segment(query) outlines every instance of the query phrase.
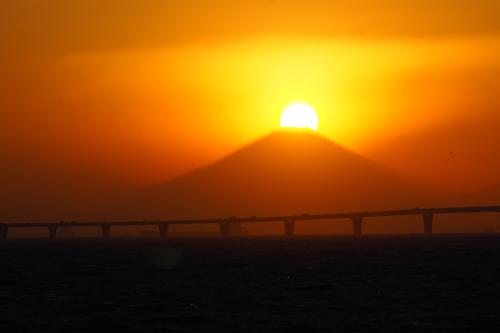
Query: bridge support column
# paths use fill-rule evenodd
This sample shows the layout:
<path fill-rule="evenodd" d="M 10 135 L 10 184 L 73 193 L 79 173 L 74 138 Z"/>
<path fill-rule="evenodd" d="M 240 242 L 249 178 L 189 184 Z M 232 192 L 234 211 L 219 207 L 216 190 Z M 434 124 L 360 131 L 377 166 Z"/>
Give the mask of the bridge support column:
<path fill-rule="evenodd" d="M 359 237 L 363 236 L 362 235 L 362 230 L 363 218 L 361 217 L 352 217 L 353 229 L 354 236 Z"/>
<path fill-rule="evenodd" d="M 50 225 L 49 227 L 48 225 L 49 239 L 54 239 L 56 238 L 57 230 L 57 226 L 55 225 Z"/>
<path fill-rule="evenodd" d="M 105 238 L 109 238 L 111 234 L 111 225 L 102 225 L 102 237 Z"/>
<path fill-rule="evenodd" d="M 167 224 L 160 224 L 158 225 L 159 229 L 161 238 L 162 237 L 167 237 L 168 233 L 169 225 Z"/>
<path fill-rule="evenodd" d="M 223 236 L 227 236 L 229 235 L 230 227 L 230 223 L 226 222 L 225 223 L 221 223 L 219 224 L 220 228 L 221 235 Z"/>
<path fill-rule="evenodd" d="M 432 235 L 433 231 L 433 225 L 434 215 L 432 214 L 423 214 L 424 232 L 425 235 Z"/>
<path fill-rule="evenodd" d="M 8 233 L 8 227 L 6 226 L 0 225 L 0 238 L 4 240 L 7 239 Z"/>
<path fill-rule="evenodd" d="M 285 235 L 288 236 L 292 236 L 294 235 L 294 231 L 295 221 L 293 220 L 285 220 L 284 223 L 285 231 Z"/>

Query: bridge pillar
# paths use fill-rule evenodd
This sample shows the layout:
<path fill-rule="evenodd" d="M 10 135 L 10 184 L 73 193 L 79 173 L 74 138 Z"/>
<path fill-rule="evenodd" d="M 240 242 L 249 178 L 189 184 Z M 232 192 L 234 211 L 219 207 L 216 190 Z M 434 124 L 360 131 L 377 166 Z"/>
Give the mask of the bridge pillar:
<path fill-rule="evenodd" d="M 427 235 L 432 235 L 433 231 L 433 225 L 434 215 L 432 214 L 423 214 L 424 230 L 424 234 Z"/>
<path fill-rule="evenodd" d="M 230 224 L 229 222 L 219 223 L 221 235 L 224 236 L 228 236 L 229 234 L 230 228 Z"/>
<path fill-rule="evenodd" d="M 355 216 L 357 217 L 352 217 L 353 229 L 354 236 L 359 237 L 363 236 L 362 235 L 362 231 L 363 217 L 361 217 Z"/>
<path fill-rule="evenodd" d="M 295 221 L 293 220 L 285 220 L 284 223 L 285 231 L 285 235 L 288 236 L 292 236 L 294 235 L 294 231 Z"/>
<path fill-rule="evenodd" d="M 158 225 L 159 229 L 161 238 L 162 237 L 167 237 L 168 233 L 169 225 L 167 224 L 160 224 Z"/>
<path fill-rule="evenodd" d="M 8 227 L 3 225 L 0 225 L 0 235 L 1 239 L 7 239 L 8 233 Z"/>
<path fill-rule="evenodd" d="M 48 225 L 49 239 L 54 239 L 56 238 L 57 230 L 57 226 L 55 225 L 50 225 L 49 227 Z"/>
<path fill-rule="evenodd" d="M 111 234 L 111 225 L 102 225 L 102 237 L 105 238 L 109 238 Z"/>

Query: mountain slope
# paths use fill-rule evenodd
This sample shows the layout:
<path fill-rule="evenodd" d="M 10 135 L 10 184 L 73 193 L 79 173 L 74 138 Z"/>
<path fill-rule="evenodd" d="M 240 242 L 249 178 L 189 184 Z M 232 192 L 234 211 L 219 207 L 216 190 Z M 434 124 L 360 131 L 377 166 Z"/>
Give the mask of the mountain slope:
<path fill-rule="evenodd" d="M 498 112 L 488 113 L 478 111 L 476 115 L 470 115 L 449 120 L 434 127 L 403 135 L 384 145 L 380 145 L 365 153 L 370 158 L 395 168 L 420 179 L 437 188 L 462 192 L 474 192 L 500 183 L 500 156 L 497 144 L 500 140 L 500 132 L 498 126 L 500 119 Z"/>
<path fill-rule="evenodd" d="M 495 185 L 497 186 L 492 186 L 473 193 L 474 194 L 465 195 L 461 198 L 461 202 L 470 205 L 500 205 L 500 185 Z"/>
<path fill-rule="evenodd" d="M 308 132 L 280 132 L 272 134 L 245 147 L 214 164 L 159 186 L 141 191 L 125 204 L 121 204 L 113 218 L 137 218 L 141 219 L 217 217 L 276 214 L 295 214 L 355 210 L 365 210 L 415 207 L 429 202 L 429 193 L 392 171 L 344 148 L 318 135 Z"/>

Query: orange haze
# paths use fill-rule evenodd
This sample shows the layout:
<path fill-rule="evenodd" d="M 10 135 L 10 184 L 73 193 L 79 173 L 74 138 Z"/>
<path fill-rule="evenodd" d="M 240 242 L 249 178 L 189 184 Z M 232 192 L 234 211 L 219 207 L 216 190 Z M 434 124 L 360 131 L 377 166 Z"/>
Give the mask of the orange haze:
<path fill-rule="evenodd" d="M 17 211 L 30 212 L 26 207 L 37 207 L 30 216 L 37 217 L 49 203 L 56 202 L 70 208 L 97 199 L 101 200 L 134 188 L 161 183 L 213 162 L 278 129 L 280 112 L 290 102 L 303 101 L 313 105 L 319 116 L 319 134 L 440 190 L 475 191 L 500 184 L 500 159 L 496 151 L 500 136 L 494 124 L 499 124 L 500 101 L 500 3 L 496 0 L 404 0 L 396 2 L 383 0 L 345 1 L 314 0 L 272 1 L 186 0 L 182 1 L 88 0 L 65 1 L 3 0 L 0 4 L 0 181 L 2 185 L 0 196 L 6 216 L 16 216 Z"/>

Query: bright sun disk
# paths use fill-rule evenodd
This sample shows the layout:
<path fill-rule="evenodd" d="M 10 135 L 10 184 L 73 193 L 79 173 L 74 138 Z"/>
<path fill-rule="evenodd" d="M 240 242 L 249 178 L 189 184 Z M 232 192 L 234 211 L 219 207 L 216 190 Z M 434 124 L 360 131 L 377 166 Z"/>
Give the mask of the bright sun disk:
<path fill-rule="evenodd" d="M 318 130 L 318 117 L 316 112 L 313 107 L 305 103 L 295 103 L 286 107 L 282 113 L 280 119 L 280 126 L 286 128 L 301 128 L 305 129 Z"/>

